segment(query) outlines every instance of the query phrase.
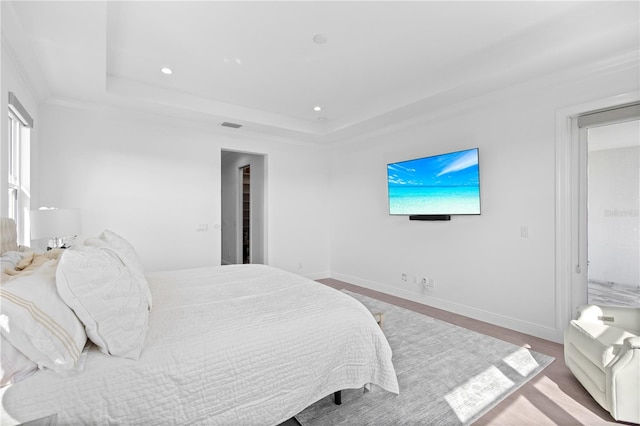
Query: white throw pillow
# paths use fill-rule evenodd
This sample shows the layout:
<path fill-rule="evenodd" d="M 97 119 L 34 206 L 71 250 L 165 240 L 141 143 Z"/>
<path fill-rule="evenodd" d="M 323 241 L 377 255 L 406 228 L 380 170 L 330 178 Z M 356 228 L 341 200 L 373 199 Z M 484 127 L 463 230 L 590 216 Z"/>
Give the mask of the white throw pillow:
<path fill-rule="evenodd" d="M 2 254 L 0 258 L 0 268 L 1 274 L 0 283 L 2 283 L 9 280 L 12 276 L 4 272 L 7 270 L 15 270 L 17 265 L 24 257 L 25 253 L 17 251 L 9 251 Z"/>
<path fill-rule="evenodd" d="M 2 266 L 3 270 L 7 268 L 11 269 L 15 269 L 18 263 L 24 258 L 25 254 L 24 252 L 14 251 L 9 251 L 2 254 L 0 258 L 0 265 Z"/>
<path fill-rule="evenodd" d="M 112 247 L 119 251 L 125 258 L 127 266 L 137 269 L 140 272 L 144 274 L 144 271 L 138 254 L 134 247 L 125 239 L 114 232 L 109 230 L 104 230 L 99 237 L 102 240 L 106 242 Z"/>
<path fill-rule="evenodd" d="M 84 245 L 88 246 L 97 247 L 106 247 L 111 246 L 105 240 L 98 238 L 93 237 L 89 237 L 84 240 Z"/>
<path fill-rule="evenodd" d="M 60 259 L 56 276 L 56 283 L 58 292 L 62 298 L 75 312 L 85 326 L 87 335 L 104 353 L 138 360 L 143 348 L 148 326 L 149 306 L 146 295 L 139 282 L 140 277 L 135 271 L 131 271 L 125 264 L 122 256 L 117 250 L 107 247 L 76 246 L 66 250 Z"/>
<path fill-rule="evenodd" d="M 9 384 L 16 383 L 32 375 L 39 367 L 25 355 L 17 349 L 0 333 L 0 348 L 1 352 L 0 363 L 0 387 L 2 387 Z"/>
<path fill-rule="evenodd" d="M 56 290 L 55 275 L 57 260 L 52 260 L 45 263 L 31 274 L 23 276 L 17 276 L 0 286 L 0 329 L 2 334 L 12 345 L 40 367 L 46 367 L 59 372 L 72 369 L 75 367 L 86 342 L 85 329 L 74 313 L 63 301 Z"/>
<path fill-rule="evenodd" d="M 125 239 L 114 232 L 109 230 L 104 230 L 98 239 L 105 241 L 111 247 L 115 249 L 123 256 L 123 260 L 126 266 L 134 270 L 141 278 L 139 282 L 148 299 L 149 306 L 152 307 L 152 296 L 148 284 L 144 275 L 144 270 L 138 254 L 134 247 Z M 98 246 L 99 245 L 92 241 L 89 243 L 94 246 Z"/>

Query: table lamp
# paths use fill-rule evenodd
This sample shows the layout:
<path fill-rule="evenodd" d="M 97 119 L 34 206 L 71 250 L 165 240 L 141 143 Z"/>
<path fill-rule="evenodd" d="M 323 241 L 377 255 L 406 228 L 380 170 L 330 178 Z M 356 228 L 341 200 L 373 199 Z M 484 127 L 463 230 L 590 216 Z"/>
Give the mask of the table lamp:
<path fill-rule="evenodd" d="M 47 249 L 58 248 L 64 248 L 64 238 L 70 236 L 75 236 L 80 233 L 81 228 L 80 215 L 80 209 L 74 208 L 69 209 L 47 208 L 41 208 L 37 210 L 30 211 L 31 233 L 31 240 L 45 239 L 49 240 Z"/>

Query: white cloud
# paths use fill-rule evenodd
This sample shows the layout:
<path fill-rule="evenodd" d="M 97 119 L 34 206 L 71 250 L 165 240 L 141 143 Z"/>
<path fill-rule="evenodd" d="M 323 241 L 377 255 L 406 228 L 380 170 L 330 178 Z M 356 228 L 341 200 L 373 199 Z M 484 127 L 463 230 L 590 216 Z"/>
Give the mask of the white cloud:
<path fill-rule="evenodd" d="M 448 173 L 460 171 L 478 164 L 477 151 L 473 150 L 469 151 L 460 157 L 443 169 L 437 176 L 440 176 Z"/>

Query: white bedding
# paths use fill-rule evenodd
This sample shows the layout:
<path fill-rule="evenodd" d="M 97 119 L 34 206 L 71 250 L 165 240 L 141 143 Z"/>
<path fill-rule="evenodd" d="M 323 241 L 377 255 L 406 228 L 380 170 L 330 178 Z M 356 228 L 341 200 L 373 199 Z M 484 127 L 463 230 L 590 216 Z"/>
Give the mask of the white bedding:
<path fill-rule="evenodd" d="M 372 316 L 358 301 L 338 291 L 296 275 L 263 265 L 235 265 L 156 273 L 147 276 L 154 303 L 149 319 L 149 331 L 139 361 L 109 356 L 92 347 L 87 351 L 81 370 L 65 377 L 46 369 L 21 382 L 2 388 L 2 425 L 27 421 L 58 413 L 58 424 L 142 424 L 275 425 L 293 416 L 315 401 L 340 389 L 357 388 L 370 383 L 394 393 L 399 391 L 388 343 Z"/>

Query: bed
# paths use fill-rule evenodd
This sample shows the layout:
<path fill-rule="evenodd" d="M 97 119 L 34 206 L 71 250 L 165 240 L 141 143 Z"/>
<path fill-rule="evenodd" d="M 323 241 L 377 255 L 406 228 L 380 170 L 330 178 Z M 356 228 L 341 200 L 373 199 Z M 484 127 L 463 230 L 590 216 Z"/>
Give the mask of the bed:
<path fill-rule="evenodd" d="M 81 321 L 87 335 L 85 344 L 78 338 L 75 346 L 83 348 L 70 364 L 61 369 L 61 356 L 55 357 L 51 368 L 46 367 L 46 361 L 38 362 L 39 367 L 0 389 L 3 425 L 19 423 L 57 414 L 58 424 L 212 424 L 276 425 L 292 417 L 319 399 L 343 389 L 367 386 L 394 393 L 399 391 L 390 348 L 383 334 L 370 312 L 356 300 L 341 292 L 305 278 L 266 265 L 235 265 L 189 269 L 146 274 L 142 279 L 147 285 L 138 286 L 141 275 L 131 271 L 140 267 L 131 246 L 122 247 L 123 239 L 118 237 L 120 245 L 103 241 L 65 250 L 58 259 L 47 261 L 25 277 L 27 282 L 45 279 L 68 302 L 70 290 L 60 283 L 74 279 L 69 259 L 80 256 L 81 262 L 91 262 L 98 252 L 112 260 L 120 260 L 118 274 L 108 276 L 119 283 L 114 288 L 137 294 L 133 303 L 120 294 L 108 304 L 121 306 L 115 316 L 121 330 L 111 342 L 99 335 L 111 325 L 97 316 Z M 6 345 L 7 294 L 24 291 L 26 286 L 9 285 L 18 278 L 13 277 L 2 284 L 3 298 L 1 319 L 4 364 Z M 78 319 L 88 315 L 76 301 L 70 302 Z M 129 306 L 148 314 L 127 314 Z M 94 273 L 82 263 L 85 279 Z M 106 285 L 99 279 L 99 290 Z M 141 344 L 139 328 L 144 331 Z M 132 351 L 127 340 L 134 343 Z"/>

